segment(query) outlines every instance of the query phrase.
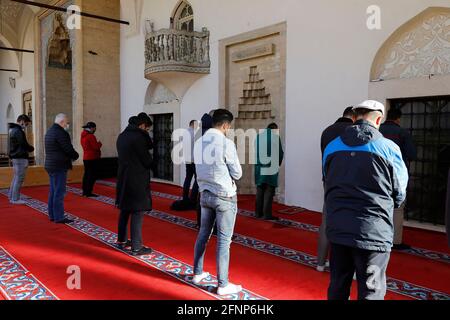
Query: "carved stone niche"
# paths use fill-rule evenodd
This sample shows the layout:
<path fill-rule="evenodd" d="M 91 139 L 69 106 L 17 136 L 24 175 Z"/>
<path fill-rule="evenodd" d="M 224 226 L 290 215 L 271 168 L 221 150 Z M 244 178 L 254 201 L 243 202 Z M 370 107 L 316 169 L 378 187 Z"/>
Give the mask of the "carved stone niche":
<path fill-rule="evenodd" d="M 48 46 L 48 66 L 60 68 L 71 69 L 72 65 L 72 52 L 70 44 L 70 38 L 69 33 L 66 28 L 61 14 L 57 13 L 54 15 L 53 28 L 53 32 L 52 36 L 49 41 Z"/>
<path fill-rule="evenodd" d="M 219 40 L 220 86 L 220 107 L 228 108 L 236 117 L 234 125 L 235 129 L 240 129 L 247 133 L 245 144 L 245 150 L 239 148 L 239 156 L 243 169 L 243 177 L 238 183 L 238 193 L 243 194 L 253 194 L 257 191 L 254 182 L 255 138 L 251 134 L 266 128 L 271 123 L 275 122 L 279 126 L 284 147 L 285 132 L 286 98 L 285 84 L 286 74 L 286 23 L 281 23 Z M 284 202 L 285 179 L 284 166 L 280 173 L 280 187 L 278 191 L 277 200 Z"/>

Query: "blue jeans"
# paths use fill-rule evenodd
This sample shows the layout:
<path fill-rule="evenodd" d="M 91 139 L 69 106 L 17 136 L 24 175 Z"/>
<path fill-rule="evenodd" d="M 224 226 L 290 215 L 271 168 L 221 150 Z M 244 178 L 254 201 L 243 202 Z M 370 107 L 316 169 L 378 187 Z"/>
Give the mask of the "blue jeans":
<path fill-rule="evenodd" d="M 49 172 L 50 182 L 50 186 L 48 206 L 48 211 L 50 220 L 57 222 L 63 221 L 65 219 L 64 202 L 64 198 L 66 193 L 67 171 L 60 171 L 56 172 Z"/>
<path fill-rule="evenodd" d="M 229 284 L 228 275 L 230 256 L 230 249 L 237 213 L 237 197 L 229 198 L 219 197 L 205 190 L 201 196 L 201 226 L 195 246 L 194 269 L 195 276 L 203 273 L 204 257 L 207 244 L 212 234 L 215 222 L 217 226 L 217 244 L 216 263 L 219 287 L 225 287 Z"/>
<path fill-rule="evenodd" d="M 24 181 L 29 163 L 30 162 L 26 159 L 13 159 L 12 161 L 14 174 L 13 178 L 9 192 L 9 199 L 11 202 L 15 202 L 20 200 L 20 190 Z"/>

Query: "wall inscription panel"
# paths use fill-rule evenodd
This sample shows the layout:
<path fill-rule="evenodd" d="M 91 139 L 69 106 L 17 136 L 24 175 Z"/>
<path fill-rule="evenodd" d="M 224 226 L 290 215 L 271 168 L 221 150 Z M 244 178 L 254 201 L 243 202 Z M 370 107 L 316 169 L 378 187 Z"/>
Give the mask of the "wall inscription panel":
<path fill-rule="evenodd" d="M 235 128 L 244 130 L 253 129 L 265 129 L 270 123 L 274 122 L 278 124 L 281 130 L 282 141 L 284 140 L 285 126 L 285 106 L 286 92 L 285 88 L 286 70 L 286 24 L 282 23 L 220 40 L 220 106 L 228 109 L 236 116 Z M 240 194 L 253 194 L 257 191 L 254 182 L 254 165 L 248 163 L 254 158 L 254 138 L 249 136 L 245 154 L 240 153 L 240 159 L 243 164 L 244 176 L 238 184 Z M 284 169 L 280 175 L 279 201 L 283 201 L 284 195 Z"/>

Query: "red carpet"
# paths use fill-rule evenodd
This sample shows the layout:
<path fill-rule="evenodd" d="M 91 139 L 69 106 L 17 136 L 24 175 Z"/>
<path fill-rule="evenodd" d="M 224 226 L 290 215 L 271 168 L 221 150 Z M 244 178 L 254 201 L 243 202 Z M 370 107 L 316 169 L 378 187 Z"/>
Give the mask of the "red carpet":
<path fill-rule="evenodd" d="M 404 236 L 405 242 L 413 246 L 425 249 L 441 252 L 450 255 L 450 249 L 447 244 L 446 235 L 442 233 L 407 227 L 404 228 Z M 291 209 L 284 205 L 278 203 L 274 203 L 274 215 L 287 219 L 318 226 L 321 224 L 321 214 L 316 212 L 308 211 L 292 215 L 289 215 L 280 213 L 281 210 Z M 152 183 L 152 190 L 179 196 L 182 194 L 182 189 L 179 187 L 171 185 L 158 183 Z M 255 209 L 255 196 L 244 195 L 239 197 L 239 208 L 242 209 L 254 211 Z M 112 182 L 115 182 L 115 179 L 108 179 Z"/>
<path fill-rule="evenodd" d="M 211 299 L 208 295 L 202 293 L 198 290 L 186 285 L 182 285 L 176 280 L 161 272 L 151 268 L 84 235 L 66 226 L 59 226 L 50 223 L 46 217 L 32 209 L 25 207 L 11 207 L 4 196 L 0 196 L 0 204 L 2 221 L 0 225 L 1 245 L 6 249 L 35 276 L 61 299 L 165 299 L 169 300 L 180 299 Z M 81 269 L 81 278 L 82 290 L 68 290 L 66 283 L 69 276 L 65 272 L 70 265 L 78 265 Z"/>
<path fill-rule="evenodd" d="M 4 197 L 0 195 L 0 205 L 2 216 L 0 245 L 4 246 L 18 260 L 61 299 L 211 299 L 212 297 L 101 243 L 67 226 L 57 226 L 48 222 L 44 215 L 28 207 L 11 207 Z M 233 243 L 230 271 L 230 281 L 242 284 L 245 288 L 270 299 L 325 299 L 330 274 L 318 273 L 309 267 Z M 446 293 L 450 292 L 450 267 L 443 263 L 409 255 L 394 253 L 388 273 L 392 277 Z M 184 262 L 192 264 L 196 231 L 146 216 L 143 233 L 146 245 Z M 301 251 L 312 255 L 316 255 L 317 234 L 240 216 L 236 228 L 237 233 Z M 69 193 L 66 199 L 66 211 L 116 233 L 118 212 L 114 207 L 97 201 L 83 198 Z M 71 265 L 79 265 L 82 271 L 82 291 L 69 291 L 66 286 L 67 277 L 66 268 Z M 172 201 L 154 197 L 154 209 L 195 220 L 195 212 L 173 212 L 168 209 Z M 205 261 L 205 269 L 215 275 L 215 239 L 212 238 Z M 46 203 L 48 187 L 26 189 L 22 193 Z M 179 195 L 180 188 L 155 183 L 153 190 Z M 413 230 L 429 241 L 427 248 L 436 250 L 441 246 L 428 239 L 437 235 Z M 95 192 L 114 198 L 114 188 L 97 185 Z M 240 208 L 252 210 L 251 198 L 240 198 Z M 386 299 L 407 299 L 409 297 L 389 292 Z M 285 216 L 289 219 L 298 219 L 304 213 L 294 216 Z M 307 213 L 308 218 L 319 217 L 316 213 Z"/>
<path fill-rule="evenodd" d="M 434 289 L 445 292 L 449 292 L 450 286 L 450 267 L 449 265 L 410 255 L 394 252 L 389 265 L 388 274 L 391 277 Z M 301 251 L 314 256 L 317 254 L 317 248 L 318 234 L 286 227 L 268 222 L 258 220 L 241 216 L 239 216 L 236 224 L 235 231 L 237 233 L 263 240 L 285 247 Z M 158 198 L 154 203 L 154 209 L 166 212 L 193 220 L 195 220 L 196 212 L 178 212 L 170 210 L 170 205 L 173 201 L 166 199 Z M 114 195 L 115 190 L 110 187 L 98 185 L 95 190 L 100 194 L 115 198 Z M 166 192 L 170 190 L 162 190 L 160 184 L 155 184 L 155 189 L 160 192 Z M 173 186 L 167 186 L 172 190 Z"/>

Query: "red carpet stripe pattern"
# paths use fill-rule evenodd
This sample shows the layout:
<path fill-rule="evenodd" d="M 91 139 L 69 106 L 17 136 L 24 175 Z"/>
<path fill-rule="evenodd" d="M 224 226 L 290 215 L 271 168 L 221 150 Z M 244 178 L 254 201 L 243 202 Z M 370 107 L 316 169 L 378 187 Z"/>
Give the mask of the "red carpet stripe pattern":
<path fill-rule="evenodd" d="M 8 300 L 60 300 L 47 288 L 4 248 L 0 246 L 0 293 Z"/>
<path fill-rule="evenodd" d="M 235 233 L 233 238 L 233 242 L 249 248 L 257 250 L 283 258 L 313 268 L 317 267 L 317 257 L 305 253 L 300 251 L 284 247 Z M 387 279 L 388 290 L 398 294 L 404 295 L 419 300 L 450 300 L 450 296 L 447 294 L 400 280 L 389 277 Z M 148 216 L 181 226 L 195 230 L 196 222 L 188 219 L 176 216 L 163 212 L 154 210 L 146 213 Z M 106 196 L 101 196 L 92 199 L 96 201 L 114 206 L 115 200 Z M 79 196 L 82 196 L 82 190 L 74 187 L 67 187 L 68 191 Z"/>
<path fill-rule="evenodd" d="M 241 293 L 227 296 L 219 296 L 214 293 L 217 286 L 217 279 L 213 276 L 207 277 L 198 287 L 192 283 L 192 275 L 193 271 L 191 266 L 183 262 L 157 251 L 153 251 L 153 253 L 149 255 L 134 258 L 173 277 L 210 295 L 217 299 L 226 300 L 267 300 L 267 298 L 244 289 Z M 80 232 L 132 257 L 129 251 L 122 250 L 114 246 L 117 240 L 117 234 L 83 219 L 80 218 L 66 211 L 66 216 L 74 221 L 73 223 L 66 225 Z M 47 203 L 21 195 L 21 198 L 25 201 L 27 206 L 43 214 L 48 215 Z M 7 190 L 0 190 L 0 194 L 7 196 Z"/>
<path fill-rule="evenodd" d="M 444 253 L 416 247 L 413 247 L 410 249 L 402 251 L 402 253 L 409 254 L 436 261 L 450 264 L 450 255 Z M 309 224 L 284 218 L 280 218 L 280 220 L 271 222 L 277 224 L 287 227 L 295 228 L 300 230 L 307 231 L 315 233 L 319 233 L 319 227 Z M 152 196 L 159 197 L 165 199 L 177 201 L 183 199 L 178 196 L 160 192 L 152 191 Z M 239 209 L 238 214 L 250 218 L 255 218 L 255 212 L 248 210 Z M 98 183 L 106 186 L 114 188 L 116 187 L 116 183 L 109 181 L 99 181 Z"/>

